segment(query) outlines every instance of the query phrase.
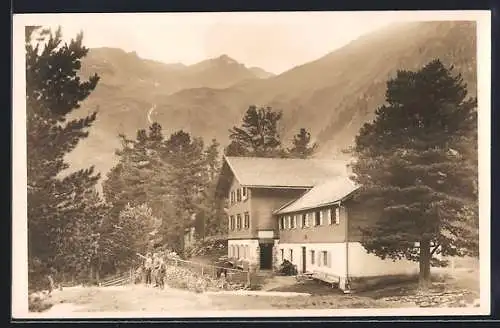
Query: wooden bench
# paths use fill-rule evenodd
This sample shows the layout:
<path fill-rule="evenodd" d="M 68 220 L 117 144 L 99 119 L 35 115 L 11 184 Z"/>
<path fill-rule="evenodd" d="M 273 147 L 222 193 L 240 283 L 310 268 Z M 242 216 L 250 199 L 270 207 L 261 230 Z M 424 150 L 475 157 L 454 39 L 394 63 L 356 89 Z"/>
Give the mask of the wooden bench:
<path fill-rule="evenodd" d="M 334 275 L 323 272 L 318 271 L 314 271 L 311 276 L 313 279 L 320 280 L 325 282 L 330 283 L 332 288 L 339 284 L 339 277 L 338 277 Z"/>

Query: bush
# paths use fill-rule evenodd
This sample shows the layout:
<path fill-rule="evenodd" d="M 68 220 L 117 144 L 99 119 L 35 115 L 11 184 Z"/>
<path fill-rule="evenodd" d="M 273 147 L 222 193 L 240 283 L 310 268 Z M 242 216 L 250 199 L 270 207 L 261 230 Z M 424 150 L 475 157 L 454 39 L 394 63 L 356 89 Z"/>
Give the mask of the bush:
<path fill-rule="evenodd" d="M 49 298 L 48 295 L 41 292 L 37 292 L 29 295 L 28 300 L 29 311 L 34 312 L 41 312 L 45 311 L 49 309 L 53 306 L 53 304 Z"/>
<path fill-rule="evenodd" d="M 224 238 L 206 238 L 208 239 L 198 241 L 195 245 L 191 246 L 185 250 L 185 255 L 187 258 L 191 257 L 208 255 L 215 254 L 213 253 L 222 255 L 227 254 L 227 240 Z"/>

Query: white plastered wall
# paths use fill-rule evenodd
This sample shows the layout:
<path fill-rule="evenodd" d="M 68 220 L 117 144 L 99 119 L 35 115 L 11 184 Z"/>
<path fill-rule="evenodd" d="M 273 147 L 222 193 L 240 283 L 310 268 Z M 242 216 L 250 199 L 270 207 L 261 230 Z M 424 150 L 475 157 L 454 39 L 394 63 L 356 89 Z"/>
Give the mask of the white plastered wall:
<path fill-rule="evenodd" d="M 257 250 L 259 245 L 258 240 L 252 239 L 235 239 L 233 240 L 228 240 L 228 257 L 233 258 L 237 258 L 240 260 L 245 260 L 252 264 L 257 264 L 258 254 Z M 237 251 L 236 251 L 239 246 L 239 257 Z"/>
<path fill-rule="evenodd" d="M 384 260 L 374 255 L 367 252 L 359 242 L 349 242 L 348 247 L 349 258 L 347 264 L 346 261 L 346 243 L 326 243 L 284 244 L 280 243 L 278 246 L 278 263 L 282 262 L 282 256 L 296 265 L 299 272 L 302 272 L 302 247 L 306 247 L 306 271 L 311 272 L 318 272 L 330 274 L 339 277 L 346 277 L 346 265 L 348 266 L 348 277 L 372 277 L 385 275 L 406 274 L 410 274 L 418 272 L 418 263 L 406 260 L 401 260 L 393 261 L 389 259 Z M 327 265 L 323 263 L 323 251 L 327 251 Z M 314 251 L 315 260 L 313 264 L 311 259 L 312 255 L 311 251 Z M 290 257 L 290 250 L 292 250 L 292 260 Z"/>
<path fill-rule="evenodd" d="M 359 242 L 350 242 L 348 245 L 349 263 L 348 261 L 349 277 L 372 277 L 386 275 L 406 274 L 410 274 L 418 272 L 418 263 L 406 260 L 398 260 L 394 261 L 390 259 L 382 259 L 373 254 L 369 254 Z"/>

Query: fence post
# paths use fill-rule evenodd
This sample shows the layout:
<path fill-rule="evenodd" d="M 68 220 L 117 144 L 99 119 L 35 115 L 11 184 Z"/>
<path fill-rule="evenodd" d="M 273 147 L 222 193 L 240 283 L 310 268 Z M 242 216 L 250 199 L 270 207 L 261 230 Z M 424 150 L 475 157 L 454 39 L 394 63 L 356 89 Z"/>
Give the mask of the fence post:
<path fill-rule="evenodd" d="M 250 287 L 251 283 L 250 274 L 250 270 L 248 270 L 247 273 L 247 286 Z"/>

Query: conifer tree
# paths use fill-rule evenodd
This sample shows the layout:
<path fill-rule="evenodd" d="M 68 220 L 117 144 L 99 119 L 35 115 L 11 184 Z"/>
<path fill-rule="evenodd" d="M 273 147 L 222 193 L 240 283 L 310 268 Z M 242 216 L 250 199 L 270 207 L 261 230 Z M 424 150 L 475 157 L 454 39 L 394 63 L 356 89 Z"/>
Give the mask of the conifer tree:
<path fill-rule="evenodd" d="M 49 30 L 43 30 L 39 27 L 32 26 L 26 28 L 26 87 L 27 133 L 28 222 L 28 256 L 48 266 L 64 269 L 77 244 L 84 248 L 81 240 L 75 243 L 69 233 L 76 226 L 94 224 L 81 215 L 86 208 L 85 195 L 94 190 L 100 175 L 91 168 L 71 173 L 62 178 L 60 173 L 70 167 L 63 158 L 76 147 L 79 141 L 88 135 L 88 129 L 96 119 L 96 112 L 80 119 L 68 120 L 67 115 L 80 107 L 81 102 L 87 98 L 97 85 L 99 78 L 96 74 L 87 80 L 82 80 L 77 74 L 81 66 L 81 60 L 89 50 L 82 45 L 83 35 L 79 35 L 68 43 L 63 43 L 60 28 L 54 33 Z M 33 38 L 38 32 L 39 38 Z M 74 268 L 77 264 L 68 266 Z"/>
<path fill-rule="evenodd" d="M 453 75 L 453 67 L 447 68 L 438 60 L 433 60 L 418 71 L 398 71 L 396 77 L 387 82 L 386 104 L 377 109 L 374 121 L 363 126 L 356 138 L 354 150 L 353 179 L 362 186 L 356 200 L 368 207 L 382 211 L 375 226 L 363 230 L 363 245 L 368 251 L 382 258 L 407 259 L 420 262 L 420 288 L 425 289 L 429 287 L 431 265 L 446 265 L 441 256 L 478 255 L 477 176 L 477 124 L 476 99 L 467 96 L 467 87 L 460 75 Z"/>
<path fill-rule="evenodd" d="M 281 111 L 275 111 L 270 107 L 265 107 L 258 108 L 255 106 L 250 106 L 246 112 L 243 118 L 241 127 L 234 127 L 229 131 L 231 142 L 226 151 L 226 155 L 231 156 L 246 156 L 269 157 L 281 157 L 286 154 L 281 147 L 281 142 L 278 130 L 278 124 L 282 116 Z"/>
<path fill-rule="evenodd" d="M 219 152 L 219 144 L 214 138 L 211 144 L 205 149 L 206 173 L 206 186 L 204 187 L 196 216 L 195 229 L 196 235 L 198 238 L 202 238 L 219 234 L 224 231 L 225 215 L 223 211 L 223 200 L 216 197 L 216 193 L 217 175 L 219 174 L 221 164 Z"/>
<path fill-rule="evenodd" d="M 161 126 L 157 123 L 153 123 L 148 130 L 142 129 L 138 130 L 135 140 L 130 140 L 125 136 L 120 136 L 123 145 L 117 152 L 120 158 L 119 163 L 112 169 L 103 185 L 103 189 L 107 200 L 112 204 L 113 209 L 106 226 L 108 230 L 112 228 L 126 206 L 134 207 L 144 203 L 152 209 L 153 215 L 161 220 L 161 225 L 157 236 L 169 247 L 179 252 L 183 249 L 182 242 L 185 228 L 192 226 L 192 218 L 198 211 L 203 201 L 203 193 L 207 185 L 210 174 L 210 169 L 215 170 L 217 152 L 214 154 L 210 146 L 204 154 L 202 139 L 191 138 L 190 134 L 179 130 L 166 139 L 163 136 Z M 205 159 L 210 157 L 210 163 Z"/>
<path fill-rule="evenodd" d="M 171 211 L 162 218 L 163 220 L 161 232 L 164 238 L 164 242 L 177 251 L 183 250 L 183 238 L 185 229 L 190 227 L 194 224 L 193 220 L 198 209 L 198 205 L 202 197 L 202 193 L 206 184 L 203 174 L 205 168 L 203 140 L 196 138 L 192 138 L 189 133 L 180 130 L 175 132 L 165 141 L 163 158 L 169 163 L 171 170 L 172 206 L 173 211 Z"/>
<path fill-rule="evenodd" d="M 310 144 L 311 137 L 309 132 L 305 128 L 301 128 L 298 134 L 295 135 L 292 142 L 292 148 L 288 149 L 288 156 L 295 158 L 300 158 L 304 159 L 309 157 L 316 151 L 317 147 L 317 143 Z"/>

